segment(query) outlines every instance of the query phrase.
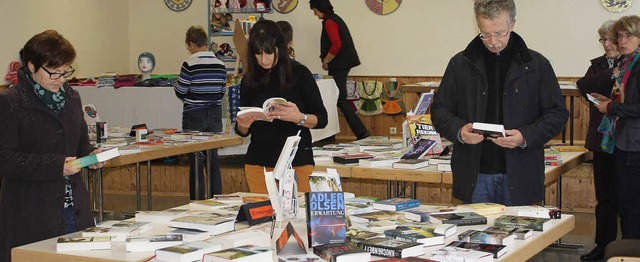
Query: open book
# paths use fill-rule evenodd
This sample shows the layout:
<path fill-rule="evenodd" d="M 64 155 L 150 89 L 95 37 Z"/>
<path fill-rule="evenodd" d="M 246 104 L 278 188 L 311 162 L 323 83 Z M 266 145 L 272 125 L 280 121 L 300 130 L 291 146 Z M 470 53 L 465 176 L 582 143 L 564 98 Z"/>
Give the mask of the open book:
<path fill-rule="evenodd" d="M 268 121 L 272 121 L 267 114 L 275 110 L 274 104 L 278 104 L 287 105 L 288 103 L 286 99 L 278 97 L 274 97 L 268 99 L 263 103 L 262 108 L 258 107 L 239 107 L 240 111 L 237 114 L 237 116 L 248 115 L 255 116 L 256 120 Z"/>

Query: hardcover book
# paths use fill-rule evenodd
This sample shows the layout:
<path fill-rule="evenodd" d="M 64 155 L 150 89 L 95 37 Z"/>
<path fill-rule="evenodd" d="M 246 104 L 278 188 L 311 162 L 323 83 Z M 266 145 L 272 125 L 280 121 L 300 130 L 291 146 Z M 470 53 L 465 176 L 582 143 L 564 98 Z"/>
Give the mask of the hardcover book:
<path fill-rule="evenodd" d="M 495 219 L 494 224 L 495 226 L 510 227 L 524 228 L 531 229 L 535 231 L 544 231 L 548 229 L 551 225 L 551 219 L 547 218 L 528 217 L 520 216 L 507 215 L 503 215 Z"/>
<path fill-rule="evenodd" d="M 331 262 L 350 262 L 371 261 L 371 253 L 368 252 L 359 247 L 346 243 L 341 244 L 331 244 L 313 247 L 313 253 L 317 255 L 326 261 Z"/>
<path fill-rule="evenodd" d="M 89 155 L 73 160 L 67 162 L 70 166 L 76 169 L 80 169 L 86 167 L 100 163 L 114 158 L 120 156 L 118 148 L 114 148 L 98 153 Z"/>
<path fill-rule="evenodd" d="M 183 240 L 183 236 L 180 234 L 161 234 L 163 235 L 141 236 L 131 237 L 127 237 L 126 242 L 126 252 L 150 252 L 159 249 L 171 246 L 182 244 Z"/>
<path fill-rule="evenodd" d="M 155 254 L 157 260 L 162 261 L 170 261 L 191 262 L 195 260 L 201 260 L 204 254 L 220 250 L 222 249 L 222 244 L 214 242 L 213 239 L 208 239 L 206 240 L 189 242 L 156 250 Z"/>
<path fill-rule="evenodd" d="M 415 199 L 403 198 L 393 198 L 385 200 L 378 201 L 373 203 L 373 208 L 375 209 L 393 211 L 399 211 L 417 207 L 420 206 L 420 201 Z"/>
<path fill-rule="evenodd" d="M 481 225 L 487 223 L 487 218 L 476 213 L 472 212 L 458 212 L 454 213 L 440 213 L 430 214 L 430 222 L 434 223 L 451 224 L 455 224 L 459 226 L 474 225 Z"/>
<path fill-rule="evenodd" d="M 495 226 L 491 226 L 486 229 L 483 231 L 490 233 L 495 233 L 510 234 L 515 236 L 515 239 L 523 240 L 528 238 L 529 237 L 533 234 L 532 230 L 523 228 L 514 228 Z"/>
<path fill-rule="evenodd" d="M 57 239 L 56 250 L 58 252 L 63 252 L 85 250 L 107 250 L 111 249 L 111 238 L 107 236 L 105 237 L 74 237 L 70 238 L 62 237 Z"/>
<path fill-rule="evenodd" d="M 240 246 L 208 253 L 204 254 L 202 261 L 205 262 L 218 262 L 231 261 L 235 262 L 262 261 L 271 261 L 273 254 L 273 250 L 267 247 L 261 247 L 253 245 L 243 245 L 245 246 Z"/>
<path fill-rule="evenodd" d="M 393 163 L 391 167 L 398 169 L 407 169 L 411 170 L 423 168 L 429 166 L 429 164 L 428 160 L 424 159 L 401 159 L 398 161 Z"/>
<path fill-rule="evenodd" d="M 235 216 L 230 216 L 227 214 L 221 214 L 212 212 L 210 213 L 202 214 L 198 215 L 186 216 L 178 218 L 171 220 L 169 226 L 174 227 L 181 228 L 196 229 L 206 231 L 212 235 L 216 235 L 234 230 L 235 226 Z"/>
<path fill-rule="evenodd" d="M 346 242 L 346 222 L 345 217 L 344 192 L 309 192 L 305 194 L 307 206 L 306 207 L 307 223 L 308 241 L 309 247 L 328 244 L 341 243 Z"/>
<path fill-rule="evenodd" d="M 472 132 L 476 133 L 481 134 L 487 138 L 489 138 L 494 137 L 492 138 L 501 137 L 506 137 L 504 126 L 500 124 L 483 123 L 479 122 L 474 122 L 472 125 Z"/>
<path fill-rule="evenodd" d="M 425 138 L 419 138 L 415 143 L 404 155 L 402 155 L 401 159 L 421 159 L 435 146 L 436 142 L 437 141 Z"/>
<path fill-rule="evenodd" d="M 542 206 L 536 205 L 531 205 L 527 206 L 510 206 L 505 208 L 505 212 L 507 215 L 524 216 L 531 217 L 546 218 L 550 218 L 550 209 Z"/>
<path fill-rule="evenodd" d="M 409 227 L 400 226 L 392 230 L 388 230 L 384 231 L 384 235 L 389 238 L 425 244 L 425 246 L 431 246 L 435 245 L 444 244 L 445 237 L 441 234 L 435 233 L 433 228 Z"/>
<path fill-rule="evenodd" d="M 504 245 L 485 244 L 465 242 L 459 241 L 455 241 L 447 245 L 449 247 L 455 247 L 474 250 L 477 251 L 485 252 L 493 254 L 493 258 L 498 258 L 505 254 L 507 251 L 506 246 Z"/>
<path fill-rule="evenodd" d="M 269 121 L 273 120 L 268 117 L 268 113 L 276 110 L 274 104 L 278 104 L 287 105 L 288 103 L 286 99 L 277 97 L 266 99 L 262 106 L 263 107 L 239 107 L 240 111 L 237 114 L 237 116 L 247 115 L 254 116 L 256 120 Z"/>
<path fill-rule="evenodd" d="M 355 153 L 351 154 L 342 154 L 334 156 L 333 157 L 333 162 L 341 164 L 355 164 L 359 163 L 359 160 L 362 159 L 372 158 L 375 157 L 371 155 L 366 153 Z"/>
<path fill-rule="evenodd" d="M 439 261 L 451 261 L 488 262 L 493 262 L 493 254 L 491 253 L 456 247 L 447 246 L 440 249 L 433 251 L 430 257 Z"/>
<path fill-rule="evenodd" d="M 418 243 L 394 239 L 384 238 L 378 238 L 374 239 L 368 240 L 357 243 L 358 246 L 376 256 L 402 258 L 415 256 L 419 256 L 424 254 L 424 246 L 422 243 Z"/>
<path fill-rule="evenodd" d="M 418 207 L 405 210 L 402 213 L 406 219 L 418 222 L 429 222 L 429 215 L 432 213 L 455 212 L 457 207 L 451 206 L 436 206 L 422 205 Z"/>
<path fill-rule="evenodd" d="M 459 234 L 458 235 L 458 239 L 461 241 L 474 243 L 489 244 L 505 245 L 507 246 L 513 243 L 516 236 L 508 233 L 492 233 L 485 231 L 472 230 L 468 230 Z"/>

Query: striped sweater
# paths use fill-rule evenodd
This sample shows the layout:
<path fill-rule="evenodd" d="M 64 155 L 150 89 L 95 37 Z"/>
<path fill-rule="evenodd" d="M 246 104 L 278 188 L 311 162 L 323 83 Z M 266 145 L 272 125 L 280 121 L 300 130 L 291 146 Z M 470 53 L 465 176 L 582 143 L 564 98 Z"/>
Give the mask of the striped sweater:
<path fill-rule="evenodd" d="M 174 88 L 176 96 L 183 101 L 183 112 L 214 105 L 220 105 L 225 92 L 226 74 L 225 66 L 222 61 L 216 58 L 215 53 L 208 51 L 194 53 L 187 61 L 185 61 L 182 65 L 178 81 Z"/>

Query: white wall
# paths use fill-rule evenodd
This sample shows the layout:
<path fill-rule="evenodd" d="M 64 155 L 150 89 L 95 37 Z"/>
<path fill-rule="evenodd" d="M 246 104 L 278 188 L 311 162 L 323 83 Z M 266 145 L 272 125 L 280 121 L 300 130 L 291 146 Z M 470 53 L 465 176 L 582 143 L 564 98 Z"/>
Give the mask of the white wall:
<path fill-rule="evenodd" d="M 180 65 L 188 56 L 184 43 L 184 33 L 189 26 L 199 24 L 206 28 L 208 24 L 207 0 L 194 0 L 190 8 L 182 12 L 171 11 L 160 0 L 39 0 L 13 1 L 1 0 L 0 5 L 0 33 L 2 44 L 0 48 L 0 72 L 4 75 L 10 61 L 16 59 L 19 48 L 34 34 L 49 28 L 57 29 L 69 39 L 76 48 L 78 57 L 74 65 L 78 70 L 77 76 L 95 75 L 107 71 L 115 71 L 119 73 L 139 73 L 136 62 L 139 54 L 144 51 L 150 51 L 156 56 L 157 64 L 153 73 L 178 73 Z M 352 75 L 442 76 L 449 58 L 464 48 L 477 32 L 471 0 L 404 0 L 398 10 L 386 16 L 374 15 L 366 6 L 363 0 L 332 0 L 335 11 L 348 23 L 363 64 L 351 71 Z M 552 61 L 558 76 L 580 76 L 584 74 L 591 58 L 602 54 L 596 30 L 604 20 L 617 18 L 623 15 L 640 14 L 640 4 L 636 3 L 623 14 L 609 13 L 596 0 L 516 0 L 518 13 L 515 30 L 525 38 L 529 47 L 540 52 Z M 312 13 L 306 0 L 300 0 L 297 8 L 289 14 L 272 13 L 264 16 L 270 20 L 288 20 L 294 27 L 294 42 L 297 58 L 315 72 L 321 72 L 318 56 L 321 23 Z"/>
<path fill-rule="evenodd" d="M 48 29 L 55 29 L 71 42 L 77 52 L 77 57 L 73 66 L 76 70 L 75 76 L 94 76 L 107 71 L 126 72 L 130 69 L 126 66 L 129 55 L 128 18 L 128 0 L 81 0 L 38 0 L 16 1 L 1 0 L 0 5 L 0 77 L 4 80 L 4 75 L 7 71 L 9 63 L 14 60 L 19 60 L 18 52 L 31 37 L 36 34 Z M 3 80 L 0 84 L 5 84 Z"/>

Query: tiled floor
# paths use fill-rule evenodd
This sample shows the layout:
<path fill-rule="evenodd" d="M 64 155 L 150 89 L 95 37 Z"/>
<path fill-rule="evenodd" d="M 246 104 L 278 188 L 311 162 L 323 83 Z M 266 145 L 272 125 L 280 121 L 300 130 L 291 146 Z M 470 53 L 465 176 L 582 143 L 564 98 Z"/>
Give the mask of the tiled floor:
<path fill-rule="evenodd" d="M 576 217 L 576 222 L 574 230 L 562 238 L 562 243 L 571 243 L 583 245 L 585 247 L 579 250 L 571 249 L 564 249 L 548 248 L 528 261 L 540 262 L 580 261 L 580 255 L 590 251 L 595 246 L 594 239 L 595 216 L 591 213 L 573 213 Z M 105 195 L 105 209 L 110 211 L 106 213 L 105 219 L 120 219 L 127 218 L 126 215 L 131 213 L 136 208 L 135 196 L 117 195 Z M 180 196 L 153 196 L 153 210 L 161 210 L 189 203 L 188 197 Z M 144 210 L 147 205 L 146 198 L 143 198 L 142 205 Z"/>

